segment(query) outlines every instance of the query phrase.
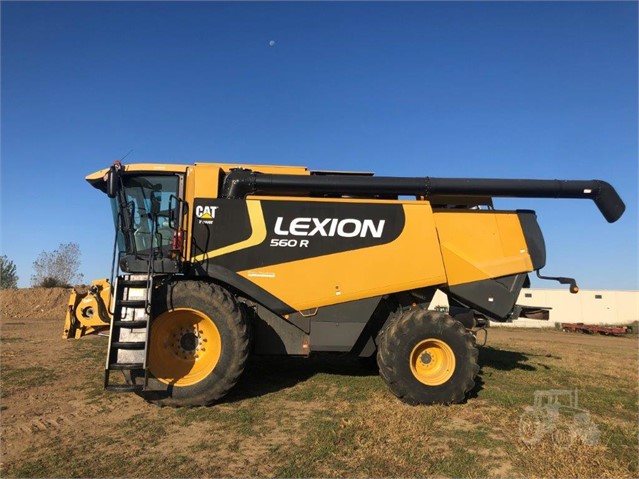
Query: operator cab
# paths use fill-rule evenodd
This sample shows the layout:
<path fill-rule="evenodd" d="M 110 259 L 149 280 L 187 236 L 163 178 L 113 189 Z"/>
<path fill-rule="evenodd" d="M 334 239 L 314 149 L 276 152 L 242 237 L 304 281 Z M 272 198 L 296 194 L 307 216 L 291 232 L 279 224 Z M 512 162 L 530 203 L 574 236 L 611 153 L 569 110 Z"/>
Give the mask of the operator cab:
<path fill-rule="evenodd" d="M 169 171 L 129 171 L 116 162 L 104 175 L 100 181 L 90 181 L 93 185 L 106 193 L 110 198 L 113 217 L 117 236 L 116 240 L 120 270 L 129 273 L 147 273 L 151 270 L 155 272 L 173 273 L 179 271 L 182 258 L 182 218 L 187 208 L 183 200 L 184 182 L 184 173 Z M 153 265 L 149 264 L 149 258 L 153 258 Z"/>
<path fill-rule="evenodd" d="M 170 228 L 171 220 L 171 213 L 175 209 L 179 188 L 179 179 L 177 175 L 144 175 L 122 177 L 122 184 L 127 208 L 133 232 L 134 251 L 142 255 L 148 256 L 153 248 L 159 248 L 161 256 L 168 256 L 171 248 L 174 230 Z M 117 198 L 111 198 L 111 203 L 115 225 L 120 211 Z M 119 227 L 119 244 L 124 251 L 124 237 Z"/>

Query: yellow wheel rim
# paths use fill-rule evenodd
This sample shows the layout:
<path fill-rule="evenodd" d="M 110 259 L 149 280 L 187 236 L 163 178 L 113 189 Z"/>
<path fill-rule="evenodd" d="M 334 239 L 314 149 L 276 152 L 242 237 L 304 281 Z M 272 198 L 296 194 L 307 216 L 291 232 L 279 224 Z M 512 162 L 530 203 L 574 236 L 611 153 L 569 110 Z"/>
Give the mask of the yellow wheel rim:
<path fill-rule="evenodd" d="M 449 345 L 438 339 L 430 338 L 421 341 L 414 347 L 410 355 L 410 364 L 411 370 L 416 379 L 422 383 L 429 386 L 438 386 L 448 381 L 452 376 L 454 372 L 456 363 L 454 354 Z"/>
<path fill-rule="evenodd" d="M 177 308 L 164 313 L 153 321 L 151 331 L 149 358 L 149 368 L 154 377 L 164 383 L 180 386 L 190 386 L 203 380 L 212 372 L 219 360 L 221 353 L 221 338 L 217 327 L 209 317 L 201 312 L 188 308 Z"/>

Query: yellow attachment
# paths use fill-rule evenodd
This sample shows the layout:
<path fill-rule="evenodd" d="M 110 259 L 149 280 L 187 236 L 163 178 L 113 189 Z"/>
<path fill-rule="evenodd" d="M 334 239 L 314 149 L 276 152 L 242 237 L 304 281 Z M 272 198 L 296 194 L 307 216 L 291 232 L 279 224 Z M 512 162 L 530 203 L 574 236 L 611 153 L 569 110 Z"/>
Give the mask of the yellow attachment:
<path fill-rule="evenodd" d="M 410 355 L 410 367 L 413 374 L 418 381 L 428 386 L 438 386 L 447 382 L 452 376 L 455 370 L 456 361 L 452 349 L 444 342 L 438 339 L 430 338 L 421 341 L 414 347 Z"/>
<path fill-rule="evenodd" d="M 222 348 L 221 337 L 218 329 L 212 319 L 200 311 L 189 308 L 176 308 L 162 314 L 153 321 L 150 339 L 149 366 L 151 373 L 159 380 L 164 383 L 182 387 L 194 385 L 209 376 L 216 366 L 219 360 Z"/>
<path fill-rule="evenodd" d="M 107 279 L 94 280 L 86 293 L 81 293 L 73 289 L 69 297 L 68 306 L 65 322 L 63 335 L 63 339 L 78 339 L 84 335 L 96 333 L 105 330 L 109 327 L 111 316 L 109 312 L 109 306 L 111 294 L 111 285 Z"/>

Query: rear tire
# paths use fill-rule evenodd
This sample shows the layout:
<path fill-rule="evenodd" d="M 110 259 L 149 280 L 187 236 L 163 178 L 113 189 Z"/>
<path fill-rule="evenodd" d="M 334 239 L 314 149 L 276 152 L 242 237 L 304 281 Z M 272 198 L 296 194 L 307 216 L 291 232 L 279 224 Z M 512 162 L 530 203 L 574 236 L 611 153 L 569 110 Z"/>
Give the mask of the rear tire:
<path fill-rule="evenodd" d="M 223 398 L 238 381 L 245 367 L 249 354 L 250 338 L 248 322 L 240 306 L 231 293 L 219 285 L 202 281 L 180 281 L 167 284 L 155 291 L 152 308 L 154 318 L 151 325 L 149 345 L 149 391 L 139 392 L 147 401 L 163 406 L 204 406 Z M 127 378 L 141 384 L 143 378 L 139 377 Z"/>
<path fill-rule="evenodd" d="M 474 379 L 479 371 L 477 361 L 478 355 L 474 336 L 449 315 L 428 310 L 419 307 L 403 312 L 399 312 L 391 317 L 380 333 L 378 341 L 378 353 L 377 358 L 380 374 L 393 394 L 408 404 L 443 404 L 458 403 L 464 400 L 466 393 L 474 387 Z"/>

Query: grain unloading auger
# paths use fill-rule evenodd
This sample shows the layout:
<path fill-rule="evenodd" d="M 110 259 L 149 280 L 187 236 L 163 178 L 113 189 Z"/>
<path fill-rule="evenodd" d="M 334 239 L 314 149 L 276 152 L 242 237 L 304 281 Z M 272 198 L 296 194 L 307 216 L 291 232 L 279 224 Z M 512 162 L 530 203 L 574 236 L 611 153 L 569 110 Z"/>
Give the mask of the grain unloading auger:
<path fill-rule="evenodd" d="M 618 220 L 626 207 L 610 184 L 600 181 L 582 181 L 375 177 L 370 174 L 310 171 L 303 167 L 241 166 L 222 164 L 168 165 L 146 164 L 124 166 L 116 162 L 112 167 L 88 176 L 87 180 L 111 198 L 117 234 L 114 252 L 114 278 L 108 323 L 110 330 L 105 376 L 106 390 L 135 392 L 150 401 L 165 405 L 204 405 L 222 398 L 237 382 L 250 354 L 308 355 L 314 352 L 342 352 L 364 357 L 376 357 L 381 375 L 393 393 L 408 403 L 458 403 L 473 386 L 478 367 L 474 331 L 489 319 L 510 320 L 520 289 L 528 284 L 528 272 L 539 271 L 546 263 L 545 243 L 533 210 L 504 211 L 493 209 L 493 197 L 583 198 L 593 200 L 609 223 Z M 437 289 L 447 294 L 451 306 L 448 314 L 428 309 Z M 113 383 L 112 371 L 124 371 L 124 382 Z M 578 291 L 574 279 L 554 278 Z"/>

